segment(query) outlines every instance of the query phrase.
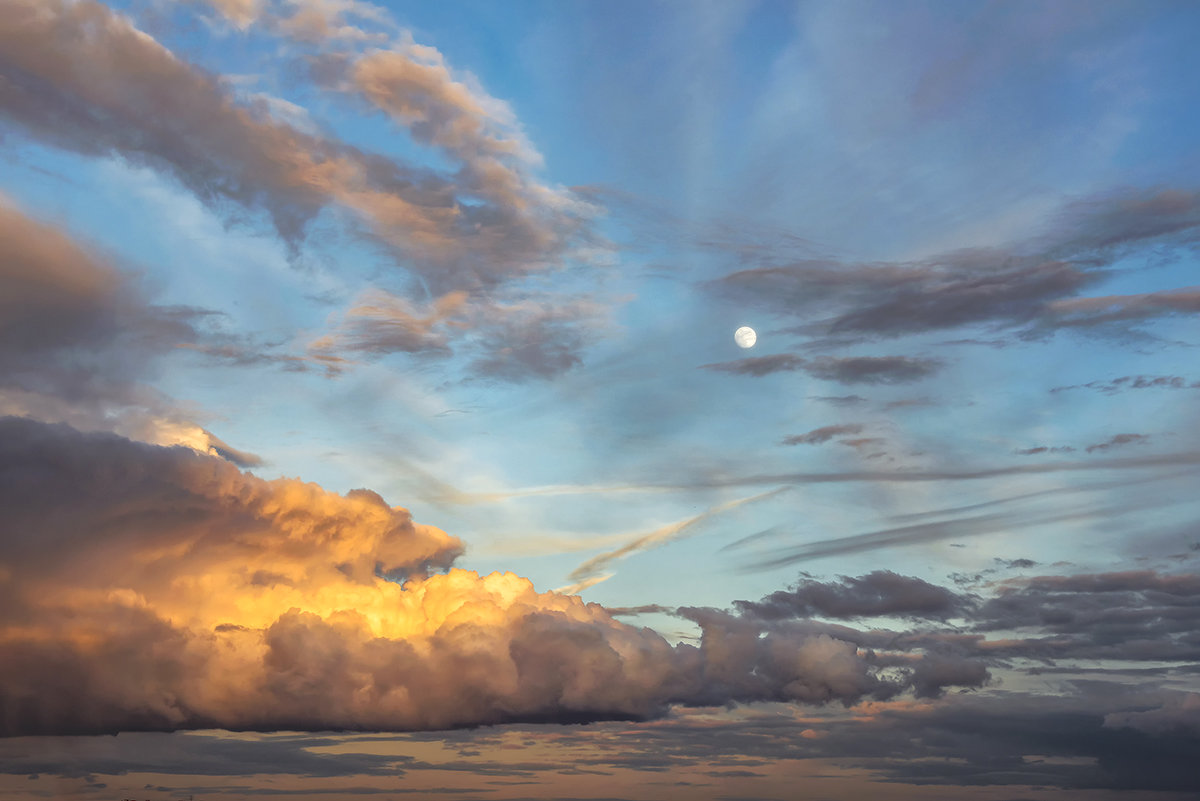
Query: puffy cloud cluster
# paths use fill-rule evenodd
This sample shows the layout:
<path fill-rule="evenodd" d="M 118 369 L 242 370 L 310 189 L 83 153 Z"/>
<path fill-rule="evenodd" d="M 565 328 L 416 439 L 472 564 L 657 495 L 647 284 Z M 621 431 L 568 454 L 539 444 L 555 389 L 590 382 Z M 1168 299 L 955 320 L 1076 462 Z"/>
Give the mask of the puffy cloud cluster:
<path fill-rule="evenodd" d="M 756 620 L 709 610 L 686 612 L 705 632 L 700 646 L 671 645 L 655 632 L 618 623 L 604 608 L 565 594 L 536 592 L 530 582 L 511 573 L 483 576 L 449 567 L 462 548 L 458 540 L 361 489 L 342 497 L 293 479 L 266 481 L 242 472 L 229 462 L 183 448 L 167 448 L 16 418 L 0 419 L 0 507 L 7 510 L 0 542 L 0 732 L 6 735 L 209 727 L 240 729 L 431 729 L 520 720 L 582 720 L 655 717 L 671 705 L 755 701 L 844 702 L 982 678 L 959 675 L 927 678 L 920 654 L 906 654 L 903 674 L 885 677 L 879 670 L 891 666 L 832 633 L 780 625 L 769 630 Z"/>

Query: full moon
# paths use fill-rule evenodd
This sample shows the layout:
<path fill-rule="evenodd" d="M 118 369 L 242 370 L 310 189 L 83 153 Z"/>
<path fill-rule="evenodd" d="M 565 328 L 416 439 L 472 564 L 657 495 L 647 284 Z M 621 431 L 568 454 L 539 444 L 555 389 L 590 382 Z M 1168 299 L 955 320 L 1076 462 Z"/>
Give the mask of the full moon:
<path fill-rule="evenodd" d="M 734 331 L 734 338 L 735 342 L 740 348 L 747 349 L 753 347 L 757 340 L 756 332 L 751 328 L 747 326 L 743 326 Z"/>

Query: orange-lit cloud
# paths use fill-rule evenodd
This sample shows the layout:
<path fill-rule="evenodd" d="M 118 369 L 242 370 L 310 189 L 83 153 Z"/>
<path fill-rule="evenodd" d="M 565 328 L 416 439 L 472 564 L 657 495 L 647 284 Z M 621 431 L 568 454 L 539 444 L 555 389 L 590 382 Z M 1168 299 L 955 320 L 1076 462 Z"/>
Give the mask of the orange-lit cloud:
<path fill-rule="evenodd" d="M 482 286 L 557 264 L 596 211 L 592 205 L 536 181 L 528 168 L 537 158 L 524 142 L 504 104 L 452 77 L 435 49 L 411 44 L 403 50 L 376 51 L 341 68 L 353 70 L 347 90 L 360 92 L 412 129 L 413 136 L 462 162 L 452 175 L 408 164 L 299 129 L 273 116 L 266 100 L 243 103 L 217 78 L 183 61 L 120 14 L 90 0 L 10 0 L 0 21 L 0 47 L 7 56 L 0 69 L 0 117 L 46 144 L 90 155 L 114 155 L 165 173 L 215 207 L 232 204 L 264 213 L 285 241 L 298 248 L 310 221 L 324 208 L 343 208 L 404 267 L 415 271 L 439 292 Z M 235 20 L 252 20 L 256 5 L 222 2 Z M 319 7 L 348 4 L 293 3 L 298 14 Z M 336 58 L 326 70 L 333 85 L 340 70 Z"/>
<path fill-rule="evenodd" d="M 238 729 L 430 729 L 518 720 L 582 720 L 656 717 L 672 705 L 771 700 L 819 703 L 894 696 L 908 687 L 921 666 L 904 678 L 883 677 L 855 645 L 824 632 L 763 629 L 757 622 L 712 610 L 688 611 L 705 633 L 700 646 L 671 645 L 655 632 L 620 623 L 600 606 L 558 593 L 538 593 L 528 580 L 509 573 L 484 576 L 448 567 L 462 550 L 461 542 L 363 489 L 341 496 L 291 478 L 265 482 L 225 461 L 184 448 L 165 448 L 13 417 L 0 421 L 0 505 L 7 513 L 0 539 L 0 658 L 0 734 L 19 734 L 211 727 Z"/>

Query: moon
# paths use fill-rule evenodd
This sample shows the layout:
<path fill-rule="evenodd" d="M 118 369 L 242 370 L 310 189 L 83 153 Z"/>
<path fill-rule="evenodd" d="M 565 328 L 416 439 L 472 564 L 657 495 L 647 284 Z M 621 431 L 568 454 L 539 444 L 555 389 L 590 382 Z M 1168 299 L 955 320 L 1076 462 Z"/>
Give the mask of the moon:
<path fill-rule="evenodd" d="M 734 339 L 736 344 L 741 348 L 748 349 L 754 346 L 757 340 L 756 332 L 751 328 L 747 326 L 741 326 L 734 333 Z"/>

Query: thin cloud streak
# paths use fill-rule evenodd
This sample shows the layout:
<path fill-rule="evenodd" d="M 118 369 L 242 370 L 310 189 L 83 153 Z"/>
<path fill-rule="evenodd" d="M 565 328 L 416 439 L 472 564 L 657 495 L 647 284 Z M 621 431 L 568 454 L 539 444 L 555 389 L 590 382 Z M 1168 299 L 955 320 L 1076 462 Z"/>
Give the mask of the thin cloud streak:
<path fill-rule="evenodd" d="M 1147 503 L 1082 509 L 1055 513 L 1031 514 L 989 514 L 944 521 L 926 522 L 890 528 L 853 536 L 820 540 L 780 550 L 774 554 L 741 566 L 740 571 L 750 572 L 781 567 L 819 558 L 934 542 L 943 540 L 979 536 L 1017 528 L 1022 529 L 1094 518 L 1106 518 L 1153 506 L 1159 508 L 1158 504 Z"/>
<path fill-rule="evenodd" d="M 548 485 L 521 489 L 480 492 L 463 491 L 442 499 L 448 503 L 475 504 L 517 498 L 574 495 L 665 492 L 755 486 L 845 483 L 913 483 L 970 481 L 1009 476 L 1083 472 L 1103 470 L 1134 470 L 1164 467 L 1200 465 L 1200 451 L 1181 451 L 1175 453 L 1147 456 L 1029 464 L 961 470 L 853 471 L 826 473 L 795 472 L 707 478 L 683 481 L 663 482 L 649 481 L 637 484 L 586 485 L 582 484 Z"/>
<path fill-rule="evenodd" d="M 567 594 L 575 594 L 610 577 L 612 573 L 599 577 L 602 571 L 614 562 L 643 551 L 652 549 L 687 536 L 695 529 L 712 518 L 730 510 L 778 495 L 790 488 L 782 488 L 730 501 L 714 506 L 695 516 L 663 526 L 650 532 L 636 536 L 620 547 L 594 556 L 583 562 L 568 575 L 573 583 L 557 590 Z"/>

